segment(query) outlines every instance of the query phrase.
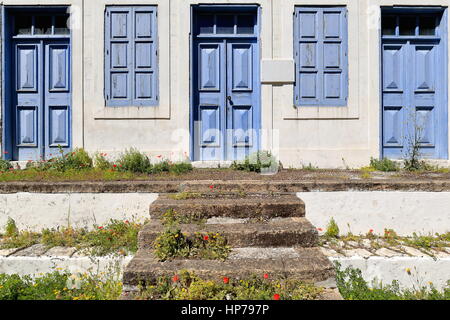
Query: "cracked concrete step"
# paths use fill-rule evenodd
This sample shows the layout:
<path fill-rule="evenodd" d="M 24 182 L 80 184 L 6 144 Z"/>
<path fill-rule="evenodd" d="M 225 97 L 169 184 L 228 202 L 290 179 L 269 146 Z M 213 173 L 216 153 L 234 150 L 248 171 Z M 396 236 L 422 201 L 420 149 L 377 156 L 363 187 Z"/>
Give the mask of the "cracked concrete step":
<path fill-rule="evenodd" d="M 268 194 L 251 194 L 241 197 L 238 195 L 214 195 L 204 194 L 198 198 L 182 200 L 176 200 L 165 194 L 161 194 L 157 200 L 150 205 L 150 214 L 152 218 L 159 218 L 168 210 L 172 209 L 180 215 L 205 219 L 216 217 L 249 218 L 261 218 L 268 219 L 278 217 L 305 217 L 305 203 L 293 194 L 278 194 L 274 195 Z"/>
<path fill-rule="evenodd" d="M 294 217 L 295 218 L 287 218 L 273 219 L 266 222 L 258 222 L 222 224 L 188 224 L 180 225 L 181 231 L 188 236 L 192 236 L 196 233 L 219 233 L 227 239 L 228 244 L 232 247 L 286 247 L 293 246 L 312 247 L 318 244 L 318 233 L 316 229 L 307 219 Z M 154 241 L 165 228 L 157 219 L 144 226 L 139 235 L 139 248 L 151 248 Z"/>
<path fill-rule="evenodd" d="M 314 282 L 324 281 L 335 275 L 333 266 L 327 258 L 322 254 L 318 248 L 286 248 L 286 250 L 292 250 L 291 254 L 283 255 L 279 254 L 278 249 L 274 250 L 277 254 L 272 255 L 264 253 L 258 258 L 251 256 L 247 257 L 241 250 L 241 254 L 225 261 L 213 260 L 174 260 L 162 262 L 158 261 L 150 250 L 139 250 L 137 254 L 124 270 L 123 279 L 124 286 L 130 287 L 137 286 L 140 281 L 148 283 L 153 283 L 158 277 L 166 275 L 171 276 L 183 270 L 189 271 L 204 279 L 208 279 L 220 281 L 224 276 L 241 279 L 248 278 L 254 275 L 259 276 L 267 272 L 272 279 L 283 279 L 288 278 L 301 280 L 307 282 Z M 254 251 L 255 247 L 249 250 Z M 260 251 L 264 252 L 264 248 Z"/>

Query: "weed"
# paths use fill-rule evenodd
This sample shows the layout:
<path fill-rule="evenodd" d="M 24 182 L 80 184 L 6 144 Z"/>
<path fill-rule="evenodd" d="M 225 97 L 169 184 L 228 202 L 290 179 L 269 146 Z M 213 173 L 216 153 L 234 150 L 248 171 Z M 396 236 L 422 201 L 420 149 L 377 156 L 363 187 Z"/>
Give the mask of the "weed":
<path fill-rule="evenodd" d="M 450 282 L 445 289 L 441 293 L 431 284 L 427 287 L 423 286 L 414 290 L 401 290 L 397 281 L 393 281 L 390 285 L 384 285 L 380 282 L 374 281 L 371 286 L 365 281 L 360 270 L 349 267 L 344 270 L 341 270 L 341 265 L 336 262 L 336 282 L 340 292 L 344 299 L 349 300 L 450 300 Z"/>
<path fill-rule="evenodd" d="M 309 171 L 315 171 L 319 169 L 320 168 L 313 166 L 310 162 L 308 166 L 302 165 L 302 170 Z"/>
<path fill-rule="evenodd" d="M 203 195 L 199 194 L 201 193 L 189 192 L 184 191 L 173 195 L 169 195 L 169 197 L 175 200 L 185 200 L 199 198 Z"/>
<path fill-rule="evenodd" d="M 193 224 L 191 223 L 199 224 L 203 224 L 207 221 L 199 216 L 193 215 L 192 216 L 182 215 L 178 214 L 175 210 L 171 209 L 170 209 L 164 213 L 162 217 L 162 224 L 167 227 L 168 227 L 180 224 Z"/>
<path fill-rule="evenodd" d="M 182 257 L 182 258 L 203 259 L 225 260 L 228 256 L 231 250 L 227 243 L 226 239 L 217 233 L 197 233 L 192 236 L 187 236 L 182 233 L 176 222 L 165 226 L 165 230 L 158 236 L 153 245 L 155 249 L 154 253 L 161 261 L 165 261 L 171 258 Z"/>
<path fill-rule="evenodd" d="M 74 229 L 69 227 L 56 229 L 45 229 L 40 233 L 16 230 L 14 234 L 5 236 L 2 240 L 0 248 L 16 248 L 27 247 L 39 243 L 43 244 L 48 248 L 58 246 L 71 247 L 75 247 L 79 249 L 90 249 L 90 254 L 100 256 L 119 253 L 123 254 L 136 252 L 138 247 L 137 236 L 143 224 L 126 221 L 110 220 L 110 222 L 104 226 L 95 226 L 95 230 L 89 231 L 85 229 Z"/>
<path fill-rule="evenodd" d="M 265 169 L 272 168 L 278 166 L 278 162 L 274 156 L 270 152 L 266 151 L 258 151 L 248 156 L 242 161 L 234 161 L 231 166 L 231 169 L 236 170 L 261 173 Z"/>
<path fill-rule="evenodd" d="M 331 238 L 338 238 L 339 236 L 339 228 L 337 224 L 334 219 L 332 217 L 327 226 L 327 228 L 325 234 L 326 237 Z"/>
<path fill-rule="evenodd" d="M 9 170 L 13 168 L 13 167 L 10 161 L 6 160 L 0 159 L 0 172 L 8 171 Z"/>
<path fill-rule="evenodd" d="M 122 291 L 122 284 L 120 281 L 111 279 L 104 280 L 92 275 L 85 274 L 79 275 L 71 275 L 67 272 L 59 272 L 55 272 L 36 277 L 26 276 L 0 274 L 0 300 L 113 300 L 118 299 Z"/>
<path fill-rule="evenodd" d="M 373 168 L 374 170 L 386 172 L 393 172 L 401 170 L 399 164 L 387 158 L 379 159 L 377 159 L 371 158 L 370 163 L 370 168 Z"/>
<path fill-rule="evenodd" d="M 15 222 L 15 220 L 10 217 L 8 217 L 8 218 L 5 229 L 5 236 L 8 237 L 13 237 L 17 236 L 19 232 Z"/>
<path fill-rule="evenodd" d="M 152 166 L 148 157 L 144 154 L 138 151 L 137 149 L 132 148 L 124 152 L 121 156 L 118 161 L 118 166 L 120 171 L 127 171 L 135 173 L 150 173 L 152 169 Z"/>
<path fill-rule="evenodd" d="M 267 279 L 262 275 L 254 275 L 246 279 L 234 279 L 223 276 L 222 281 L 209 280 L 205 280 L 198 277 L 193 273 L 182 271 L 179 274 L 172 277 L 166 276 L 160 277 L 152 284 L 140 284 L 140 293 L 137 299 L 190 300 L 271 300 L 275 299 L 288 300 L 313 300 L 319 298 L 324 289 L 322 288 L 296 280 L 275 280 Z"/>
<path fill-rule="evenodd" d="M 96 153 L 95 155 L 94 162 L 94 166 L 96 169 L 103 170 L 109 170 L 113 168 L 113 163 L 110 162 L 106 159 L 105 154 L 101 153 Z"/>

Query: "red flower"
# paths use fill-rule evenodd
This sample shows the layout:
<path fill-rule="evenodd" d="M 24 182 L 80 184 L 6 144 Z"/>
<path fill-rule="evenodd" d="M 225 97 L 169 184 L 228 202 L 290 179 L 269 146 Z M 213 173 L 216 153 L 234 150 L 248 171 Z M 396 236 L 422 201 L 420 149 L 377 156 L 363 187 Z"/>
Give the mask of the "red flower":
<path fill-rule="evenodd" d="M 278 294 L 274 294 L 273 299 L 276 300 L 280 300 L 280 295 Z"/>
<path fill-rule="evenodd" d="M 215 187 L 212 185 L 210 185 L 209 188 L 212 189 Z"/>
<path fill-rule="evenodd" d="M 229 282 L 229 278 L 228 277 L 224 277 L 223 279 L 223 283 L 226 284 L 230 283 Z"/>
<path fill-rule="evenodd" d="M 263 276 L 264 279 L 268 279 L 269 277 L 269 276 L 266 272 Z"/>
<path fill-rule="evenodd" d="M 161 156 L 163 155 L 159 155 L 155 157 L 160 158 L 163 157 Z"/>
<path fill-rule="evenodd" d="M 203 240 L 206 241 L 210 240 L 209 239 L 209 237 L 210 236 L 207 235 L 203 236 Z"/>
<path fill-rule="evenodd" d="M 118 165 L 113 165 L 114 168 L 118 167 L 116 166 Z"/>
<path fill-rule="evenodd" d="M 99 227 L 97 228 L 101 230 L 103 229 L 103 226 L 101 226 Z"/>
<path fill-rule="evenodd" d="M 373 233 L 374 231 L 375 230 L 371 229 L 370 228 L 369 233 Z"/>
<path fill-rule="evenodd" d="M 129 221 L 127 220 L 124 222 L 127 224 L 129 224 Z"/>
<path fill-rule="evenodd" d="M 178 282 L 179 280 L 179 276 L 178 275 L 174 275 L 172 279 L 173 282 Z"/>
<path fill-rule="evenodd" d="M 324 230 L 321 228 L 317 228 L 318 231 L 322 232 Z"/>

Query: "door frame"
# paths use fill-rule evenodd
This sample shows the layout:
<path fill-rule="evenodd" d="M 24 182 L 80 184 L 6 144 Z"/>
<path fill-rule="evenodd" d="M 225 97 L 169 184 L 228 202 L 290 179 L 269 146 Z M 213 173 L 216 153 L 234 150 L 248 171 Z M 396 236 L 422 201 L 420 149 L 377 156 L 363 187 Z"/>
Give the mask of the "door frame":
<path fill-rule="evenodd" d="M 15 140 L 15 133 L 16 127 L 14 123 L 15 119 L 13 115 L 11 104 L 15 102 L 12 91 L 12 86 L 14 83 L 14 74 L 12 69 L 14 57 L 12 55 L 13 43 L 11 27 L 12 16 L 16 13 L 22 11 L 42 13 L 47 12 L 53 13 L 57 12 L 59 13 L 64 12 L 70 14 L 70 5 L 44 5 L 40 6 L 16 5 L 5 5 L 1 7 L 1 16 L 2 20 L 1 27 L 2 34 L 1 45 L 1 62 L 3 67 L 1 73 L 1 80 L 3 80 L 1 86 L 1 99 L 2 97 L 1 108 L 2 113 L 1 122 L 1 140 L 0 159 L 15 161 L 19 159 L 12 159 L 16 151 Z M 69 76 L 70 104 L 70 108 L 68 116 L 68 122 L 69 146 L 67 149 L 72 149 L 73 139 L 72 117 L 73 101 L 73 79 L 72 75 L 73 57 L 72 51 L 73 47 L 73 32 L 69 28 L 69 35 L 64 37 L 52 36 L 24 37 L 23 40 L 53 40 L 57 41 L 63 38 L 69 40 L 69 67 L 70 71 Z M 46 131 L 46 128 L 41 129 Z M 41 151 L 42 155 L 45 152 Z"/>
<path fill-rule="evenodd" d="M 231 4 L 192 4 L 190 10 L 190 25 L 189 48 L 189 92 L 190 96 L 189 101 L 189 149 L 190 147 L 189 155 L 190 161 L 202 161 L 199 159 L 195 159 L 194 111 L 194 87 L 194 56 L 197 52 L 194 47 L 195 43 L 195 15 L 199 12 L 207 12 L 226 11 L 239 13 L 244 11 L 255 10 L 256 12 L 256 39 L 258 50 L 256 54 L 257 62 L 257 70 L 254 72 L 257 79 L 257 86 L 255 94 L 257 98 L 259 109 L 255 117 L 255 123 L 257 124 L 254 129 L 257 133 L 257 150 L 261 150 L 261 135 L 259 132 L 262 127 L 262 110 L 261 87 L 260 76 L 261 72 L 261 6 L 258 4 L 243 4 L 239 5 Z M 224 146 L 225 150 L 228 146 Z"/>
<path fill-rule="evenodd" d="M 442 147 L 437 158 L 433 158 L 433 160 L 449 160 L 449 120 L 448 89 L 449 83 L 448 78 L 449 72 L 448 61 L 449 63 L 448 52 L 448 7 L 442 6 L 392 6 L 380 6 L 380 18 L 378 24 L 379 36 L 378 34 L 379 58 L 379 115 L 379 158 L 384 159 L 384 137 L 383 96 L 383 50 L 382 27 L 382 19 L 384 14 L 389 13 L 414 13 L 418 14 L 425 13 L 442 13 L 442 17 L 440 26 L 441 36 L 443 62 L 446 67 L 438 69 L 439 77 L 445 81 L 442 94 L 439 101 L 443 108 L 442 112 L 445 120 L 444 131 L 441 135 L 445 136 L 441 142 Z"/>

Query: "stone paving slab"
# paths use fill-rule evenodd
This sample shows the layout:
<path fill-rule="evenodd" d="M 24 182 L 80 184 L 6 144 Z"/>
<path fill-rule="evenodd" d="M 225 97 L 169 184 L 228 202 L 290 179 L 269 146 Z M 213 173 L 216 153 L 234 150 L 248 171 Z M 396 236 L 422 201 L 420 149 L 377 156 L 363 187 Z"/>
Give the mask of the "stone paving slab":
<path fill-rule="evenodd" d="M 21 249 L 19 248 L 12 248 L 10 249 L 0 249 L 0 257 L 7 257 L 15 253 Z"/>
<path fill-rule="evenodd" d="M 18 251 L 11 255 L 13 256 L 38 257 L 44 255 L 48 250 L 48 249 L 45 245 L 41 244 L 36 244 L 34 245 Z"/>
<path fill-rule="evenodd" d="M 65 247 L 57 246 L 59 247 L 54 247 L 48 250 L 44 255 L 44 256 L 57 257 L 71 257 L 77 250 L 77 248 L 71 247 Z"/>

